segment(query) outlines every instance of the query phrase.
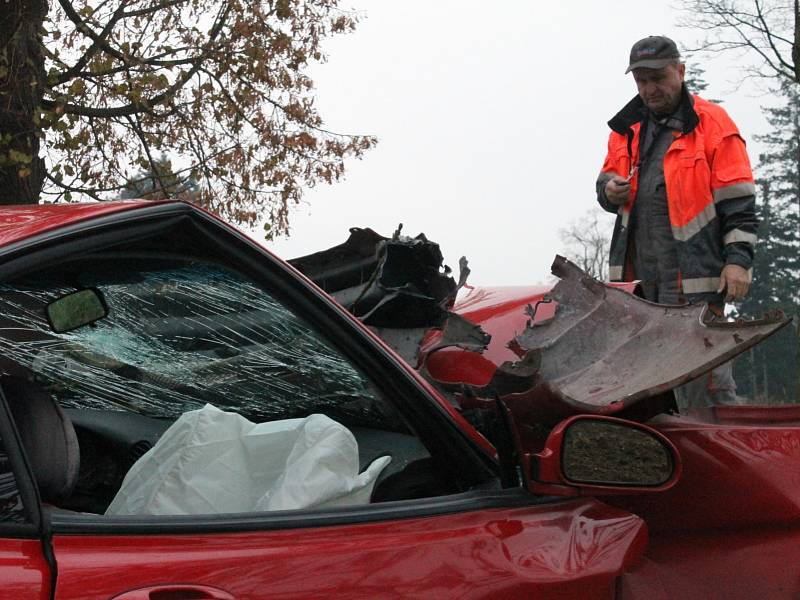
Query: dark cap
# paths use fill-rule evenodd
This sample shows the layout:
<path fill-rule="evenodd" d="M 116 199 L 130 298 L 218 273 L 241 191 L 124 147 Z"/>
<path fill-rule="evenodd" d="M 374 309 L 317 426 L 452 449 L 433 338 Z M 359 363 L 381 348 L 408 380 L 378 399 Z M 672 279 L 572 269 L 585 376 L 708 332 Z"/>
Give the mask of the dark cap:
<path fill-rule="evenodd" d="M 641 68 L 660 69 L 680 58 L 680 54 L 674 41 L 664 36 L 649 36 L 635 43 L 631 49 L 629 65 L 625 73 L 628 73 L 634 69 Z"/>

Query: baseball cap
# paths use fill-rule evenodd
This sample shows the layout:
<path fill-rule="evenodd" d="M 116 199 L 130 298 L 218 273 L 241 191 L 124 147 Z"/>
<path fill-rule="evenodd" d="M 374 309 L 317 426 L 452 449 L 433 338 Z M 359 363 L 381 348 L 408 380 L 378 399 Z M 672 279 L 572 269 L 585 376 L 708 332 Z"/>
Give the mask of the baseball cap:
<path fill-rule="evenodd" d="M 664 36 L 649 36 L 635 43 L 631 49 L 630 56 L 629 65 L 625 73 L 628 73 L 636 68 L 644 68 L 659 69 L 666 66 L 675 60 L 680 58 L 680 54 L 674 41 Z"/>

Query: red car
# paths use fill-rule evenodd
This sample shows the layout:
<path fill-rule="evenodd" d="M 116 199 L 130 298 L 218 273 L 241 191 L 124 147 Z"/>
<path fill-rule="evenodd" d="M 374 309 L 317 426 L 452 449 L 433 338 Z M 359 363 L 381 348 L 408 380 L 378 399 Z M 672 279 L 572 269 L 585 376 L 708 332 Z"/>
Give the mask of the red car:
<path fill-rule="evenodd" d="M 382 262 L 378 277 L 371 261 L 327 260 L 323 276 L 313 275 L 313 260 L 298 260 L 294 269 L 218 219 L 185 203 L 104 203 L 0 208 L 0 528 L 0 597 L 17 599 L 440 598 L 794 598 L 800 590 L 798 518 L 800 412 L 794 408 L 717 407 L 689 418 L 675 412 L 672 388 L 748 348 L 787 323 L 779 315 L 756 324 L 707 325 L 699 307 L 659 307 L 585 277 L 563 260 L 555 265 L 563 280 L 550 291 L 522 288 L 474 290 L 454 304 L 456 284 L 423 275 L 438 301 L 420 291 L 419 272 L 399 273 Z M 355 265 L 362 283 L 348 299 L 335 301 L 310 280 L 325 287 Z M 342 435 L 327 447 L 320 436 L 292 437 L 295 426 L 315 418 Z M 210 429 L 212 437 L 196 438 L 208 403 L 240 429 Z M 386 252 L 411 252 L 411 264 L 426 263 L 432 248 L 423 241 Z"/>

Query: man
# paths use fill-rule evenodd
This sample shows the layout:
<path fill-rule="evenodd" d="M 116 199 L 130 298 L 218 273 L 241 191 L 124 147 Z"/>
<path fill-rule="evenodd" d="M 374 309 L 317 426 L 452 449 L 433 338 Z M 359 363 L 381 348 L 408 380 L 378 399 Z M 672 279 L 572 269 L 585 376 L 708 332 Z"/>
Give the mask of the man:
<path fill-rule="evenodd" d="M 748 292 L 758 222 L 755 213 L 755 187 L 745 146 L 735 124 L 721 107 L 689 93 L 684 84 L 685 69 L 674 41 L 662 36 L 650 36 L 633 45 L 627 72 L 632 72 L 639 94 L 608 122 L 611 129 L 607 155 L 597 183 L 597 200 L 606 211 L 618 213 L 610 249 L 610 279 L 615 280 L 640 280 L 646 299 L 661 303 L 708 302 L 712 311 L 721 316 L 724 302 L 742 299 Z M 730 363 L 715 370 L 710 376 L 687 387 L 682 405 L 695 406 L 736 402 Z"/>

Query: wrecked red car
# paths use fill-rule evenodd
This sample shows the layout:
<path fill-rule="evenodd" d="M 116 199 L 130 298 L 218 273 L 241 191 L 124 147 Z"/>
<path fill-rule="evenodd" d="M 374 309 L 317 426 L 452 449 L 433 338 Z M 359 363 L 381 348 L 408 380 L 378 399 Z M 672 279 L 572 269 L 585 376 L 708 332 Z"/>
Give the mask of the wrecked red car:
<path fill-rule="evenodd" d="M 1 208 L 0 245 L 0 596 L 39 599 L 420 598 L 791 598 L 798 592 L 796 527 L 800 413 L 793 408 L 721 407 L 688 418 L 676 411 L 672 389 L 752 346 L 788 322 L 779 314 L 754 323 L 706 324 L 702 307 L 660 307 L 590 279 L 564 260 L 553 266 L 561 281 L 552 289 L 475 289 L 455 300 L 467 277 L 464 263 L 457 281 L 441 268 L 439 248 L 424 239 L 382 238 L 366 230 L 353 230 L 352 243 L 286 263 L 206 212 L 180 202 L 134 202 Z M 670 360 L 651 365 L 653 347 Z"/>
<path fill-rule="evenodd" d="M 520 485 L 540 494 L 592 497 L 641 517 L 648 527 L 647 548 L 616 578 L 613 598 L 794 598 L 800 591 L 800 570 L 796 567 L 800 497 L 800 406 L 713 406 L 680 413 L 672 390 L 752 347 L 789 322 L 781 313 L 766 315 L 763 320 L 732 323 L 709 320 L 705 306 L 661 306 L 636 298 L 636 284 L 601 284 L 558 256 L 552 273 L 561 280 L 553 287 L 466 288 L 455 298 L 470 272 L 463 257 L 457 283 L 443 265 L 439 247 L 425 238 L 382 237 L 370 230 L 354 228 L 348 240 L 335 248 L 291 261 L 373 329 L 466 417 L 472 426 L 495 444 L 506 486 Z M 556 447 L 575 415 L 612 415 L 661 433 L 677 450 L 674 478 L 636 488 L 619 469 L 609 474 L 634 453 L 644 461 L 647 451 L 616 438 L 598 448 L 581 476 L 570 471 L 570 453 Z M 569 548 L 580 557 L 602 550 Z M 585 540 L 598 540 L 597 534 L 586 532 Z"/>

